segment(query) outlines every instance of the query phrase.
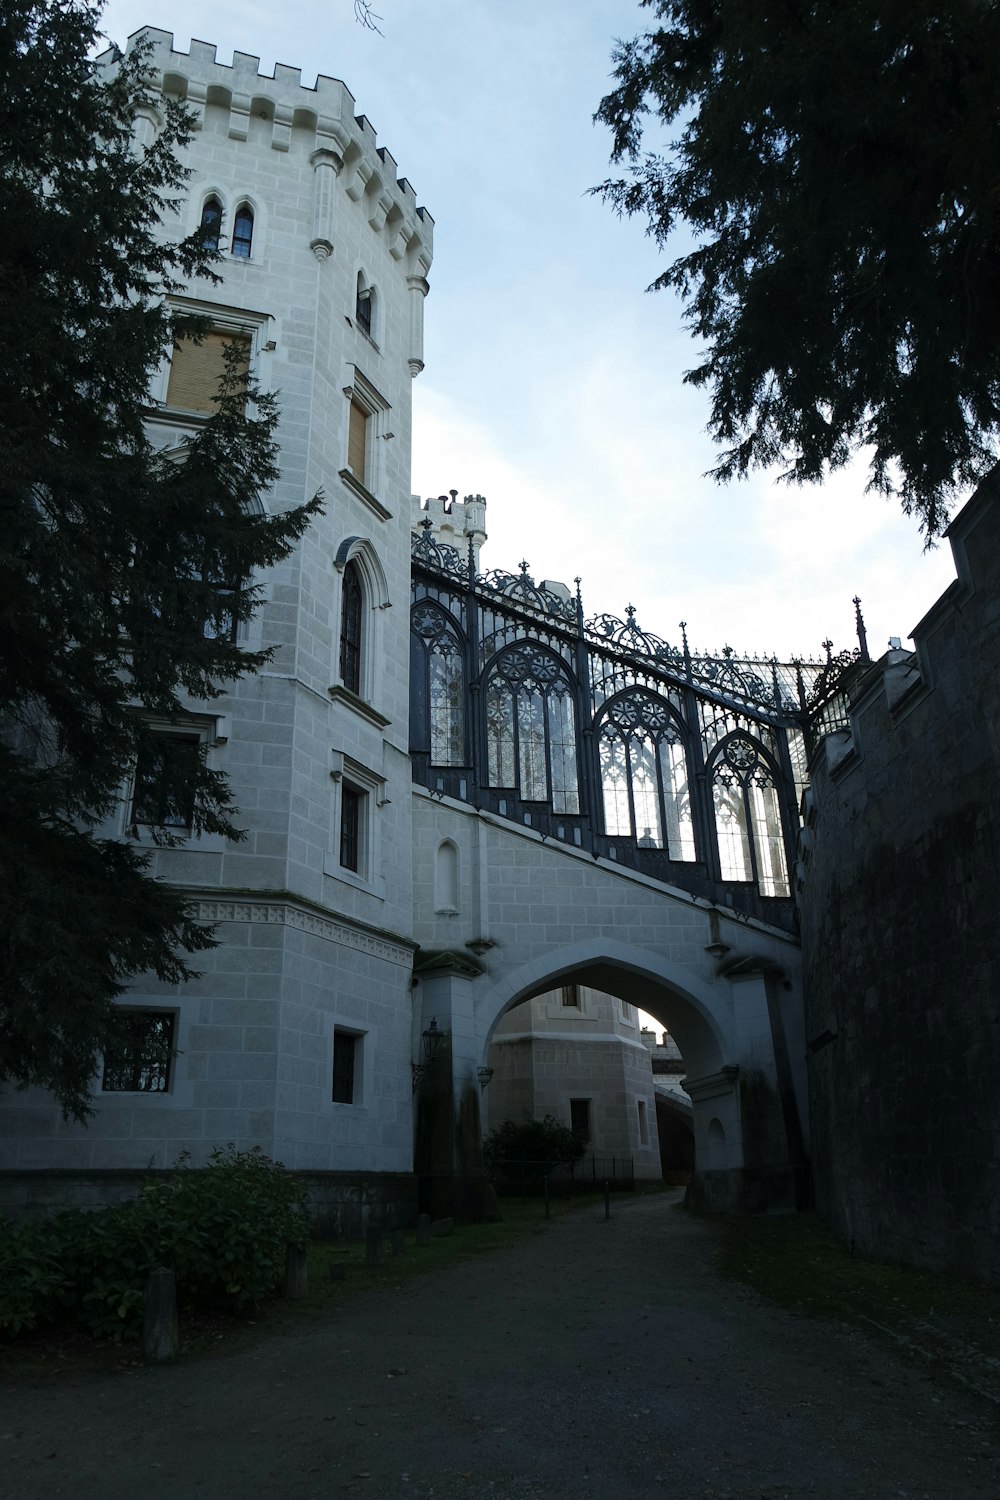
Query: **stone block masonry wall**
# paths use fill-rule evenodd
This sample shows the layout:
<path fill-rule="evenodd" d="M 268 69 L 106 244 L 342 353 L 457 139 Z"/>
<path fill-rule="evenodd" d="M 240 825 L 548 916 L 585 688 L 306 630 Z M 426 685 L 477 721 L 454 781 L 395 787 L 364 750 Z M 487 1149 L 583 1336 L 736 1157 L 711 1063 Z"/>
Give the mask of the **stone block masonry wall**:
<path fill-rule="evenodd" d="M 369 1222 L 388 1228 L 409 1226 L 416 1218 L 416 1183 L 412 1174 L 346 1172 L 306 1172 L 295 1174 L 307 1190 L 312 1231 L 321 1239 L 362 1239 Z M 146 1183 L 168 1181 L 172 1174 L 169 1170 L 96 1170 L 85 1172 L 52 1169 L 16 1172 L 0 1171 L 0 1219 L 39 1219 L 70 1209 L 99 1209 L 137 1198 Z"/>
<path fill-rule="evenodd" d="M 1000 1285 L 1000 923 L 1000 484 L 995 473 L 988 478 L 949 529 L 959 577 L 914 631 L 916 654 L 893 650 L 863 677 L 853 697 L 851 734 L 829 738 L 813 769 L 814 824 L 805 833 L 803 932 L 813 1162 L 818 1206 L 842 1236 L 862 1251 L 933 1267 L 954 1267 Z"/>

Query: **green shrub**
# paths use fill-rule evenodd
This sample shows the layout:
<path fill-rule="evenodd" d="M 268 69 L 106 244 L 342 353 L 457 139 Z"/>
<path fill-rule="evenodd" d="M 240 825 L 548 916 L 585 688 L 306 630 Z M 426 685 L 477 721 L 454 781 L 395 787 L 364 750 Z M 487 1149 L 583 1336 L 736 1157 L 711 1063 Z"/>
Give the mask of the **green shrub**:
<path fill-rule="evenodd" d="M 569 1164 L 583 1157 L 586 1147 L 584 1139 L 559 1123 L 549 1114 L 537 1121 L 526 1114 L 520 1123 L 508 1120 L 484 1137 L 484 1158 L 488 1169 L 500 1175 L 526 1163 L 544 1165 Z"/>
<path fill-rule="evenodd" d="M 175 1271 L 180 1311 L 192 1307 L 251 1308 L 282 1284 L 288 1243 L 304 1239 L 307 1229 L 304 1189 L 281 1166 L 258 1151 L 240 1152 L 232 1146 L 214 1151 L 207 1169 L 190 1169 L 182 1161 L 169 1181 L 148 1183 L 138 1199 L 98 1212 L 69 1211 L 43 1223 L 11 1225 L 0 1234 L 0 1331 L 14 1335 L 63 1316 L 72 1316 L 96 1336 L 119 1338 L 140 1333 L 146 1280 L 151 1269 L 163 1265 Z"/>
<path fill-rule="evenodd" d="M 25 1221 L 14 1223 L 0 1223 L 0 1333 L 15 1336 L 56 1318 L 72 1297 L 72 1275 L 60 1251 L 60 1240 L 53 1220 L 46 1223 Z"/>

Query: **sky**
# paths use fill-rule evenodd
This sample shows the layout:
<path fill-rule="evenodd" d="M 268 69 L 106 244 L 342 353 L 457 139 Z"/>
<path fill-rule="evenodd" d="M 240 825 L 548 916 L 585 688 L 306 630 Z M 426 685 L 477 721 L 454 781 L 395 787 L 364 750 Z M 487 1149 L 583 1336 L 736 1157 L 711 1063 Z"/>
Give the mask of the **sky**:
<path fill-rule="evenodd" d="M 588 190 L 609 175 L 609 134 L 591 118 L 609 88 L 613 40 L 642 30 L 646 14 L 631 0 L 374 0 L 382 35 L 357 25 L 352 0 L 298 0 L 287 8 L 251 0 L 109 0 L 101 25 L 119 45 L 144 24 L 174 32 L 174 45 L 186 51 L 193 36 L 216 45 L 222 63 L 236 50 L 260 56 L 262 73 L 280 62 L 299 67 L 308 86 L 318 73 L 341 78 L 435 221 L 435 256 L 425 310 L 425 369 L 414 385 L 413 491 L 427 497 L 454 490 L 486 496 L 488 541 L 481 565 L 513 569 L 525 559 L 535 580 L 581 581 L 585 614 L 622 614 L 631 603 L 642 627 L 674 643 L 685 620 L 692 649 L 815 657 L 828 636 L 837 651 L 855 644 L 853 596 L 860 595 L 873 656 L 882 653 L 890 635 L 905 637 L 955 575 L 946 541 L 927 553 L 916 522 L 880 496 L 865 494 L 866 470 L 860 461 L 819 487 L 789 487 L 767 473 L 723 487 L 707 476 L 715 451 L 706 431 L 709 396 L 684 385 L 683 375 L 699 358 L 674 294 L 645 292 L 666 263 L 638 220 L 620 220 Z"/>

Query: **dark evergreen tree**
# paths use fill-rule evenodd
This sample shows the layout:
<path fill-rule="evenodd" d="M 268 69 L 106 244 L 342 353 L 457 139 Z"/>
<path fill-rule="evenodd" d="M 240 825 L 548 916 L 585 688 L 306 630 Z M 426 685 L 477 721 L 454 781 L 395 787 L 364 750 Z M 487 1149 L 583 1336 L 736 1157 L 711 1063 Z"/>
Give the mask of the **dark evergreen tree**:
<path fill-rule="evenodd" d="M 654 14 L 657 28 L 616 47 L 614 88 L 596 114 L 613 131 L 613 159 L 626 174 L 597 188 L 620 213 L 647 215 L 649 230 L 661 247 L 682 223 L 696 240 L 652 285 L 677 289 L 689 302 L 685 315 L 706 353 L 684 379 L 711 391 L 710 433 L 721 447 L 715 477 L 743 476 L 754 467 L 782 462 L 790 479 L 813 482 L 868 445 L 872 487 L 898 496 L 931 536 L 941 531 L 956 491 L 977 481 L 995 460 L 1000 400 L 1000 90 L 995 63 L 1000 43 L 1000 6 L 991 0 L 851 0 L 836 5 L 798 0 L 641 0 Z"/>
<path fill-rule="evenodd" d="M 83 1118 L 100 1051 L 115 1034 L 115 997 L 143 970 L 173 983 L 190 974 L 185 955 L 212 945 L 212 934 L 194 921 L 180 894 L 153 880 L 141 848 L 96 836 L 92 830 L 114 812 L 134 766 L 158 752 L 148 721 L 180 718 L 184 699 L 209 700 L 269 658 L 237 645 L 231 622 L 249 620 L 259 602 L 253 575 L 289 554 L 318 502 L 272 516 L 253 506 L 276 478 L 275 405 L 245 374 L 237 346 L 230 351 L 217 405 L 179 462 L 154 453 L 142 429 L 151 376 L 177 334 L 199 328 L 176 317 L 165 298 L 195 277 L 214 279 L 203 234 L 182 241 L 168 237 L 173 200 L 186 175 L 177 157 L 191 130 L 183 107 L 161 103 L 164 122 L 152 147 L 136 152 L 132 139 L 133 114 L 146 98 L 139 50 L 108 71 L 95 67 L 99 9 L 85 0 L 6 0 L 0 11 L 0 199 L 4 229 L 0 242 L 0 443 L 0 1083 L 46 1086 L 70 1115 Z M 240 838 L 226 779 L 196 752 L 172 764 L 170 795 L 184 802 L 194 830 Z"/>

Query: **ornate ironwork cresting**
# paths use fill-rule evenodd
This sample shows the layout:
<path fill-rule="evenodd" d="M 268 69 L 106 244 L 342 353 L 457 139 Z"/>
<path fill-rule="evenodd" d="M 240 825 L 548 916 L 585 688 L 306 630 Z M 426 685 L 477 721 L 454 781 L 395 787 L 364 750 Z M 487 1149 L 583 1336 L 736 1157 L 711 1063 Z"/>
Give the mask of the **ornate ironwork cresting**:
<path fill-rule="evenodd" d="M 861 659 L 860 650 L 833 656 L 831 643 L 822 662 L 741 656 L 728 646 L 715 653 L 692 651 L 684 621 L 678 646 L 642 628 L 630 603 L 622 618 L 606 613 L 585 619 L 577 578 L 575 597 L 560 585 L 536 583 L 525 560 L 514 573 L 498 568 L 482 574 L 454 548 L 436 542 L 428 517 L 414 533 L 412 555 L 412 688 L 410 743 L 414 780 L 433 792 L 493 813 L 573 847 L 787 926 L 793 923 L 789 878 L 806 760 L 805 729 L 818 712 L 839 713 L 843 673 Z"/>

